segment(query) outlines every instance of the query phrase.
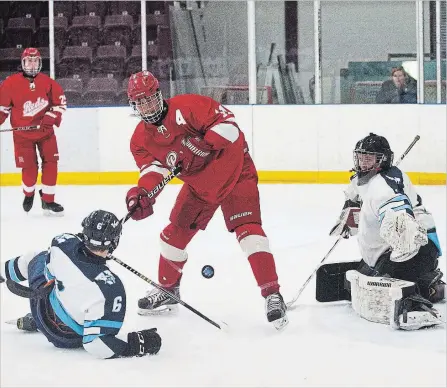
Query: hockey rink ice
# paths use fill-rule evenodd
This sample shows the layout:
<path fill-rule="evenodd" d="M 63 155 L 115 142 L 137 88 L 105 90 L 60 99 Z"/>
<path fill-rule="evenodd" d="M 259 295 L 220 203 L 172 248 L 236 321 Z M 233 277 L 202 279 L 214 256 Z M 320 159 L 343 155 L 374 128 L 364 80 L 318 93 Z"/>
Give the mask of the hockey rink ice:
<path fill-rule="evenodd" d="M 229 324 L 229 332 L 222 332 L 181 306 L 176 316 L 142 317 L 137 315 L 137 301 L 151 286 L 113 261 L 110 266 L 123 280 L 127 293 L 127 315 L 119 337 L 126 338 L 127 332 L 156 326 L 163 342 L 159 355 L 127 359 L 97 360 L 83 350 L 63 350 L 55 348 L 41 334 L 21 332 L 5 321 L 21 317 L 29 311 L 28 301 L 12 295 L 3 284 L 1 288 L 1 355 L 0 386 L 5 387 L 318 387 L 446 387 L 446 326 L 412 332 L 394 331 L 388 326 L 369 322 L 357 317 L 347 302 L 324 304 L 316 302 L 314 296 L 315 284 L 312 280 L 298 301 L 299 307 L 288 313 L 289 325 L 279 333 L 267 322 L 264 312 L 264 301 L 234 235 L 227 232 L 219 209 L 206 231 L 198 234 L 188 247 L 189 260 L 185 267 L 181 291 L 182 299 L 212 319 Z M 260 189 L 264 228 L 270 240 L 270 247 L 275 256 L 283 297 L 289 302 L 336 240 L 327 234 L 338 216 L 344 202 L 343 185 L 262 185 Z M 114 212 L 120 218 L 126 214 L 124 199 L 129 186 L 59 186 L 56 199 L 65 207 L 65 218 L 43 217 L 38 194 L 31 212 L 27 216 L 22 209 L 22 196 L 20 187 L 1 187 L 1 263 L 30 250 L 45 250 L 55 235 L 65 232 L 79 233 L 81 220 L 93 210 L 100 208 Z M 168 222 L 169 213 L 180 185 L 169 185 L 158 199 L 153 217 L 138 222 L 131 220 L 125 224 L 116 256 L 153 280 L 157 281 L 159 233 Z M 444 255 L 446 251 L 446 186 L 417 186 L 425 205 L 433 213 Z M 360 259 L 355 238 L 340 243 L 326 262 L 350 261 Z M 201 269 L 206 263 L 215 267 L 215 276 L 211 279 L 202 278 Z M 443 303 L 436 306 L 445 316 L 447 304 Z M 446 272 L 445 255 L 440 260 L 441 271 Z"/>

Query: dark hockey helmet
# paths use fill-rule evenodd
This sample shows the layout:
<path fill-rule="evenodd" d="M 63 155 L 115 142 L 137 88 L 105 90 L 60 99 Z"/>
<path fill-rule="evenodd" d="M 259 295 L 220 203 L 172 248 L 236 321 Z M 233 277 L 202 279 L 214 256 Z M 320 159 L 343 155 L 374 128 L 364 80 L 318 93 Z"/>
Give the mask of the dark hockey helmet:
<path fill-rule="evenodd" d="M 95 210 L 84 219 L 81 224 L 83 228 L 82 233 L 84 237 L 84 242 L 87 247 L 92 250 L 109 250 L 110 253 L 117 248 L 122 231 L 122 224 L 113 213 L 102 210 Z"/>
<path fill-rule="evenodd" d="M 394 153 L 393 153 L 387 140 L 385 137 L 370 133 L 369 135 L 357 142 L 353 153 L 354 163 L 354 170 L 356 172 L 359 179 L 358 181 L 360 185 L 366 183 L 375 175 L 379 172 L 388 169 L 392 166 Z"/>

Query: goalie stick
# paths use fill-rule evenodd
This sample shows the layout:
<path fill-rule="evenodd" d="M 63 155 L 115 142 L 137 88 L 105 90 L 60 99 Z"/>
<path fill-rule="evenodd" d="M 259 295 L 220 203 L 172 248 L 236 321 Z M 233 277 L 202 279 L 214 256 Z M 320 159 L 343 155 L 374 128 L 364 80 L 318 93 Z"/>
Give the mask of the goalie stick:
<path fill-rule="evenodd" d="M 286 304 L 288 310 L 293 309 L 296 302 L 312 278 L 318 273 L 321 276 L 317 276 L 317 300 L 321 302 L 325 302 L 339 300 L 351 300 L 346 298 L 349 297 L 340 289 L 340 285 L 344 283 L 344 275 L 348 269 L 353 269 L 349 267 L 358 262 L 349 262 L 345 264 L 349 266 L 344 272 L 337 272 L 336 266 L 343 263 L 327 264 L 328 267 L 322 265 L 326 260 L 343 237 L 339 236 L 336 241 L 325 256 L 323 258 L 315 269 L 291 301 Z M 420 135 L 417 135 L 394 165 L 398 166 L 414 146 L 420 139 Z M 339 296 L 331 295 L 328 291 L 330 290 L 325 290 L 318 286 L 318 280 L 320 284 L 332 285 L 333 291 Z M 332 299 L 338 297 L 343 299 Z M 339 279 L 341 275 L 343 279 Z M 326 270 L 322 268 L 326 267 Z M 323 300 L 318 300 L 319 298 Z"/>

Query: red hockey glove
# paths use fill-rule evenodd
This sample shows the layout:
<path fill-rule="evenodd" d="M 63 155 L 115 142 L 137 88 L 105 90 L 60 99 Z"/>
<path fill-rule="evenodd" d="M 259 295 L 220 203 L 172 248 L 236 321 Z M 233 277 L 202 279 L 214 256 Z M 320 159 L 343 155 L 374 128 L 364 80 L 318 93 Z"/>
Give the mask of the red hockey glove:
<path fill-rule="evenodd" d="M 330 231 L 330 236 L 341 236 L 346 239 L 357 234 L 360 210 L 361 210 L 360 203 L 355 201 L 347 200 L 344 205 L 344 206 L 337 223 Z"/>
<path fill-rule="evenodd" d="M 41 121 L 40 125 L 40 129 L 44 131 L 52 130 L 55 124 L 58 128 L 61 122 L 62 117 L 61 113 L 56 111 L 50 110 L 51 111 L 47 111 Z"/>
<path fill-rule="evenodd" d="M 182 168 L 182 175 L 190 175 L 195 173 L 201 171 L 212 157 L 212 150 L 211 146 L 206 143 L 203 139 L 197 138 L 193 138 L 188 136 L 183 138 L 181 143 L 182 145 L 180 152 L 179 158 Z"/>
<path fill-rule="evenodd" d="M 131 218 L 138 221 L 146 218 L 153 214 L 153 206 L 156 200 L 148 197 L 147 192 L 144 188 L 138 187 L 132 187 L 128 192 L 126 196 L 126 203 L 128 211 L 132 213 Z"/>

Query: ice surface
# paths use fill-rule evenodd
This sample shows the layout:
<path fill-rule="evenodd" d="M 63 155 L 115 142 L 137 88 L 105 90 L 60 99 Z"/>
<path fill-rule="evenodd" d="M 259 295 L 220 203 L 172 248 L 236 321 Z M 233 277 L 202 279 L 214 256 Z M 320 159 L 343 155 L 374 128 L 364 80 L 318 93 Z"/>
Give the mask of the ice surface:
<path fill-rule="evenodd" d="M 28 313 L 28 302 L 9 293 L 5 287 L 1 287 L 1 387 L 270 387 L 333 386 L 354 387 L 378 386 L 397 387 L 446 386 L 446 332 L 444 327 L 413 332 L 395 332 L 387 326 L 368 322 L 357 317 L 347 303 L 320 304 L 314 300 L 314 280 L 310 283 L 297 303 L 301 306 L 289 313 L 290 325 L 282 332 L 277 332 L 267 323 L 264 313 L 264 304 L 247 261 L 243 256 L 234 236 L 226 231 L 222 216 L 219 210 L 206 231 L 198 234 L 188 247 L 189 260 L 184 271 L 181 293 L 183 299 L 210 318 L 227 322 L 230 327 L 229 332 L 222 332 L 180 306 L 178 315 L 169 317 L 138 317 L 136 302 L 148 289 L 146 283 L 114 262 L 111 266 L 124 282 L 127 291 L 128 309 L 122 333 L 138 329 L 157 327 L 164 343 L 158 356 L 110 360 L 96 360 L 83 350 L 57 350 L 41 334 L 20 332 L 14 326 L 3 323 Z M 340 211 L 343 201 L 342 185 L 260 185 L 261 205 L 265 231 L 269 237 L 285 299 L 290 300 L 335 241 L 327 235 Z M 45 250 L 54 235 L 64 232 L 79 232 L 82 218 L 98 207 L 115 212 L 119 218 L 125 215 L 124 199 L 128 186 L 60 186 L 55 199 L 66 207 L 65 218 L 43 218 L 38 199 L 29 215 L 23 213 L 21 188 L 15 187 L 1 187 L 1 262 L 32 249 Z M 157 282 L 158 256 L 158 234 L 168 222 L 169 212 L 180 186 L 171 184 L 158 199 L 154 216 L 140 222 L 130 221 L 126 223 L 116 256 Z M 446 253 L 446 187 L 420 186 L 419 191 L 428 209 L 434 213 L 442 249 Z M 355 239 L 339 243 L 327 262 L 348 261 L 360 258 Z M 213 266 L 216 274 L 211 280 L 201 276 L 201 269 L 206 263 Z M 436 306 L 446 314 L 446 304 L 440 304 Z M 441 257 L 441 269 L 445 272 L 445 259 Z"/>

